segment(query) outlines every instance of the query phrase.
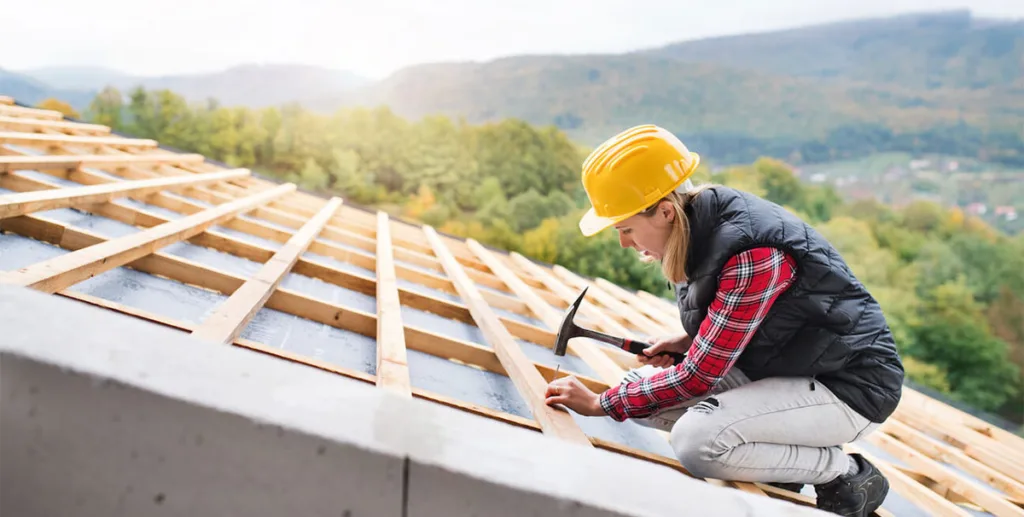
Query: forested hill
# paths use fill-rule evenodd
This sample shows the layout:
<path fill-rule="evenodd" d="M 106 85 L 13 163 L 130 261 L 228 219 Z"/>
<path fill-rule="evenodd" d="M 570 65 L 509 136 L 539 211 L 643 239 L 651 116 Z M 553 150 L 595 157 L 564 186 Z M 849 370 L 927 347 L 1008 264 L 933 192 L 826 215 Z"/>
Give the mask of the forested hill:
<path fill-rule="evenodd" d="M 966 89 L 1024 87 L 1024 68 L 1021 58 L 1024 53 L 1024 21 L 997 21 L 973 18 L 969 11 L 951 11 L 836 23 L 776 32 L 713 38 L 674 44 L 644 52 L 651 55 L 787 75 L 821 78 L 837 77 L 903 86 L 914 89 L 959 88 Z"/>
<path fill-rule="evenodd" d="M 360 89 L 307 105 L 327 111 L 341 106 L 385 104 L 407 118 L 439 113 L 477 123 L 515 117 L 540 125 L 553 124 L 581 142 L 593 144 L 627 126 L 649 122 L 661 124 L 682 136 L 718 163 L 743 163 L 768 154 L 796 163 L 822 162 L 887 151 L 942 153 L 976 157 L 1015 166 L 1024 166 L 1024 143 L 1019 129 L 1024 122 L 1024 24 L 978 20 L 963 12 L 854 22 L 757 35 L 711 39 L 620 55 L 518 56 L 481 63 L 443 63 L 414 66 Z"/>

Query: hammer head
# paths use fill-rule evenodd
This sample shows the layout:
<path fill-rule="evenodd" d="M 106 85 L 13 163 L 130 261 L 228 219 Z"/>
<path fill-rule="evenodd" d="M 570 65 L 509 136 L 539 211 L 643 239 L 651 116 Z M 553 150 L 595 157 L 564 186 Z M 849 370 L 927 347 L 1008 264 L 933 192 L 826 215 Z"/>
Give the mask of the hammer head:
<path fill-rule="evenodd" d="M 569 340 L 580 335 L 580 327 L 574 324 L 573 319 L 589 287 L 585 287 L 574 302 L 567 307 L 557 333 L 554 349 L 555 356 L 565 356 L 567 349 L 567 345 Z"/>

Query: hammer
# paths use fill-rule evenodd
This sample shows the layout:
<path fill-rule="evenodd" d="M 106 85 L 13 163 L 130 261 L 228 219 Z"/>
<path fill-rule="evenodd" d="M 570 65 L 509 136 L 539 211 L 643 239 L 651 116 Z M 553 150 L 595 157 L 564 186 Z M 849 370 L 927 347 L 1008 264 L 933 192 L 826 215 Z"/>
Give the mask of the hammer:
<path fill-rule="evenodd" d="M 557 333 L 554 349 L 555 356 L 565 356 L 569 340 L 578 337 L 586 337 L 610 344 L 634 354 L 640 354 L 651 345 L 626 338 L 616 337 L 576 325 L 573 319 L 589 287 L 585 287 L 574 302 L 567 307 Z M 669 355 L 673 360 L 673 364 L 679 364 L 685 358 L 685 354 L 674 352 L 662 352 L 656 355 Z"/>

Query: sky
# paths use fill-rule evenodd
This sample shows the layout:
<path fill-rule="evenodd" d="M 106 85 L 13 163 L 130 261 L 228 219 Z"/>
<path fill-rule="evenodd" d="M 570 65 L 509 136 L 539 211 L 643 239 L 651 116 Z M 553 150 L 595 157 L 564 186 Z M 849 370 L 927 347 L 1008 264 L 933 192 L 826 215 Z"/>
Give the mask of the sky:
<path fill-rule="evenodd" d="M 0 39 L 0 68 L 20 70 L 49 66 L 102 66 L 141 76 L 209 72 L 241 64 L 296 63 L 346 70 L 371 78 L 380 78 L 402 67 L 423 62 L 485 60 L 511 55 L 557 53 L 616 53 L 711 36 L 767 31 L 846 19 L 963 8 L 983 17 L 1024 18 L 1024 0 L 640 0 L 359 0 L 32 0 L 12 3 L 4 8 L 4 37 Z"/>

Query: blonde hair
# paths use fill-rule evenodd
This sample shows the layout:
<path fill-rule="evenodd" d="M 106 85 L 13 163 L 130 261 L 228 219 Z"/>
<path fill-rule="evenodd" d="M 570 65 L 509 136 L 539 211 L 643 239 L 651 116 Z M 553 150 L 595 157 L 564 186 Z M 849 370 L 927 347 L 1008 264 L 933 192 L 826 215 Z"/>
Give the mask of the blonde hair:
<path fill-rule="evenodd" d="M 712 185 L 704 184 L 694 188 L 688 179 L 685 184 L 661 199 L 656 203 L 639 214 L 646 217 L 653 216 L 662 202 L 670 203 L 675 214 L 661 262 L 662 273 L 669 282 L 680 283 L 687 281 L 686 266 L 690 243 L 690 225 L 685 209 L 694 198 Z M 641 257 L 644 262 L 651 262 L 656 259 Z"/>

